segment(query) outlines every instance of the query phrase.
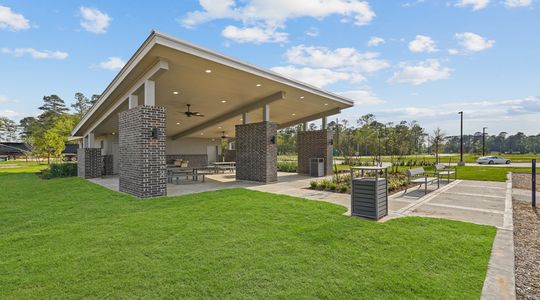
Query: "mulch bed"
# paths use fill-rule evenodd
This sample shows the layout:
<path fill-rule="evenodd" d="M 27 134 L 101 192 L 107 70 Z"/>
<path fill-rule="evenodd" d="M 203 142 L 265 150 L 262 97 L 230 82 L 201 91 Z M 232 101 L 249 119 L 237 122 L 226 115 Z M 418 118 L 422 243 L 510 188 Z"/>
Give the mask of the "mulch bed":
<path fill-rule="evenodd" d="M 513 171 L 512 176 L 512 186 L 513 188 L 530 190 L 532 185 L 532 180 L 531 176 L 533 176 L 529 173 L 514 173 Z M 537 174 L 536 188 L 538 192 L 539 190 L 540 192 L 540 174 Z"/>
<path fill-rule="evenodd" d="M 513 207 L 514 236 L 515 256 L 515 266 L 516 288 L 517 299 L 540 299 L 540 207 L 533 209 L 530 203 L 513 200 Z"/>

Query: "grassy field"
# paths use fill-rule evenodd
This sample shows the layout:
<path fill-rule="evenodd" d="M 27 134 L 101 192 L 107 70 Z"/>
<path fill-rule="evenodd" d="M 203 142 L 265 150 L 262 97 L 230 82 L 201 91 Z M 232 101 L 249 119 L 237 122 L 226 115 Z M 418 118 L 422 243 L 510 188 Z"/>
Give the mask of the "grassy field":
<path fill-rule="evenodd" d="M 226 190 L 185 196 L 142 200 L 108 190 L 78 178 L 42 180 L 32 173 L 37 167 L 30 166 L 16 170 L 0 170 L 0 250 L 0 295 L 4 298 L 231 298 L 358 298 L 371 298 L 479 298 L 496 228 L 452 221 L 408 217 L 381 223 L 343 216 L 345 208 L 331 204 L 240 189 Z"/>

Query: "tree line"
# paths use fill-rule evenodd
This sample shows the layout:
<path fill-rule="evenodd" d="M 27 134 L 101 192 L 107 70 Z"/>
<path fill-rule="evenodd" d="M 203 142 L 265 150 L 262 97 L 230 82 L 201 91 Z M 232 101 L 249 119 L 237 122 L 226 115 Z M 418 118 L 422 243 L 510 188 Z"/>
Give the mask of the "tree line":
<path fill-rule="evenodd" d="M 416 121 L 407 121 L 382 123 L 376 120 L 374 114 L 366 114 L 353 122 L 346 120 L 336 120 L 328 123 L 328 128 L 334 131 L 334 139 L 333 144 L 336 155 L 347 157 L 362 156 L 368 156 L 376 160 L 383 156 L 388 156 L 397 161 L 401 160 L 404 156 L 427 154 L 432 154 L 438 157 L 439 153 L 460 153 L 460 136 L 447 136 L 441 128 L 437 128 L 430 133 Z M 502 132 L 497 135 L 485 135 L 485 153 L 507 153 L 511 152 L 528 153 L 537 153 L 540 149 L 540 134 L 528 136 L 521 132 L 512 135 Z M 278 153 L 284 155 L 296 153 L 296 136 L 298 131 L 302 129 L 301 125 L 280 130 L 277 137 Z M 464 135 L 464 153 L 482 154 L 482 133 L 478 132 L 474 134 Z M 318 128 L 313 122 L 310 126 L 310 131 Z"/>
<path fill-rule="evenodd" d="M 71 111 L 66 105 L 65 101 L 57 95 L 43 96 L 43 104 L 39 107 L 40 113 L 36 118 L 32 116 L 21 119 L 18 123 L 6 117 L 0 117 L 0 142 L 24 142 L 31 151 L 27 155 L 39 157 L 46 157 L 49 164 L 52 158 L 59 158 L 65 146 L 71 131 L 83 116 L 99 98 L 99 95 L 93 95 L 88 98 L 83 93 L 77 92 L 74 97 L 74 101 L 71 105 Z"/>

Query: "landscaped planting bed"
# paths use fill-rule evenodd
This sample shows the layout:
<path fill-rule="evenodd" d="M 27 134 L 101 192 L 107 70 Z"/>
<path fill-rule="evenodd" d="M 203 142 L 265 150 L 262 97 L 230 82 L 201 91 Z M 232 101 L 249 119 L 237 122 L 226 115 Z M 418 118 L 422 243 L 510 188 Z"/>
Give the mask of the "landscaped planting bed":
<path fill-rule="evenodd" d="M 343 193 L 350 193 L 350 186 L 351 182 L 350 178 L 350 174 L 339 174 L 331 177 L 332 178 L 326 179 L 312 180 L 310 183 L 310 188 L 312 189 Z M 388 191 L 391 193 L 395 193 L 404 190 L 408 184 L 408 180 L 406 175 L 399 173 L 388 174 Z M 409 185 L 410 187 L 415 185 Z"/>
<path fill-rule="evenodd" d="M 78 178 L 42 179 L 32 173 L 14 174 L 0 173 L 2 188 L 0 197 L 0 298 L 26 299 L 45 298 L 223 298 L 295 299 L 394 298 L 464 299 L 480 297 L 496 228 L 446 220 L 413 217 L 401 218 L 382 223 L 344 216 L 346 208 L 328 203 L 239 189 L 224 190 L 179 197 L 168 197 L 143 200 L 112 191 Z"/>
<path fill-rule="evenodd" d="M 540 215 L 538 210 L 531 207 L 531 203 L 513 200 L 513 210 L 514 232 L 516 292 L 518 299 L 540 299 Z"/>

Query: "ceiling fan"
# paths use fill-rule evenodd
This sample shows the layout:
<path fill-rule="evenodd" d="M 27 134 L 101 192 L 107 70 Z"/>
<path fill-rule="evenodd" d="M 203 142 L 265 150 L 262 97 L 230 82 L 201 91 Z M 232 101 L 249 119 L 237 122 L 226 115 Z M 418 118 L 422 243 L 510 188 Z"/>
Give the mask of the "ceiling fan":
<path fill-rule="evenodd" d="M 225 135 L 225 131 L 222 131 L 222 134 L 221 139 L 227 139 L 228 138 L 226 134 Z"/>
<path fill-rule="evenodd" d="M 204 117 L 204 115 L 203 115 L 199 112 L 192 112 L 190 109 L 191 105 L 189 104 L 187 104 L 187 111 L 183 112 L 187 117 L 191 117 L 193 116 L 200 117 Z"/>

